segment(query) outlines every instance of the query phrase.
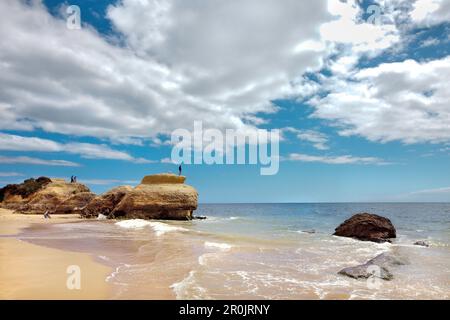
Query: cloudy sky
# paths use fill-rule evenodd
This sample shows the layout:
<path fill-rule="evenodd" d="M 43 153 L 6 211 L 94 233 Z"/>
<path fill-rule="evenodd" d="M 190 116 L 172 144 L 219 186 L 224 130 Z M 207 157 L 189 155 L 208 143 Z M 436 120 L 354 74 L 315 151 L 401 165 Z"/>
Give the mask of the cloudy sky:
<path fill-rule="evenodd" d="M 178 170 L 166 160 L 171 155 L 170 133 L 179 127 L 192 130 L 194 121 L 201 120 L 206 128 L 247 130 L 257 128 L 282 130 L 280 172 L 273 176 L 261 176 L 258 165 L 185 165 L 188 182 L 198 188 L 201 202 L 450 201 L 450 0 L 381 0 L 375 1 L 311 0 L 93 0 L 75 1 L 1 0 L 0 7 L 0 185 L 17 182 L 31 176 L 69 177 L 75 175 L 98 193 L 120 184 L 136 184 L 143 175 Z M 67 27 L 67 8 L 70 4 L 80 6 L 82 29 L 76 30 Z"/>

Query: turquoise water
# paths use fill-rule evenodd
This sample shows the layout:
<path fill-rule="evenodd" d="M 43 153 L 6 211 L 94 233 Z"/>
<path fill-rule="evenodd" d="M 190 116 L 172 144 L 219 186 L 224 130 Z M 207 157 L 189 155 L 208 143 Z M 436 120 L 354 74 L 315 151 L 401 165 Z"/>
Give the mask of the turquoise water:
<path fill-rule="evenodd" d="M 26 230 L 21 237 L 25 240 L 44 245 L 91 253 L 104 263 L 113 267 L 114 271 L 106 280 L 115 288 L 115 298 L 147 298 L 153 296 L 155 286 L 171 289 L 177 298 L 186 299 L 428 299 L 450 299 L 450 204 L 428 203 L 368 203 L 342 204 L 202 204 L 195 215 L 208 216 L 207 220 L 183 221 L 143 221 L 139 220 L 113 221 L 94 221 L 50 226 Z M 391 243 L 379 244 L 332 236 L 334 229 L 343 221 L 358 212 L 369 212 L 388 217 L 397 229 L 397 238 Z M 393 268 L 394 279 L 390 281 L 378 281 L 375 289 L 365 280 L 355 280 L 336 274 L 342 268 L 363 263 L 384 251 L 399 257 L 408 263 Z M 426 248 L 413 245 L 416 240 L 426 240 L 431 246 Z"/>

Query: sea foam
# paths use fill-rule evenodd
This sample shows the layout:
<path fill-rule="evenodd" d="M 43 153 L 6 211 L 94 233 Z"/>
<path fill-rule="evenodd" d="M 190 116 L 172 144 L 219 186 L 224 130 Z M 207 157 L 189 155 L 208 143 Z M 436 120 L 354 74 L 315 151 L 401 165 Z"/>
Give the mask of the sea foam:
<path fill-rule="evenodd" d="M 206 242 L 204 244 L 205 247 L 213 248 L 217 248 L 225 251 L 226 250 L 230 250 L 232 247 L 233 246 L 226 243 L 207 242 Z"/>
<path fill-rule="evenodd" d="M 186 231 L 187 229 L 180 227 L 178 227 L 159 222 L 148 221 L 140 219 L 134 219 L 130 220 L 126 220 L 114 223 L 118 226 L 127 229 L 137 229 L 147 227 L 151 227 L 155 232 L 157 236 L 160 236 L 168 232 L 179 231 Z"/>

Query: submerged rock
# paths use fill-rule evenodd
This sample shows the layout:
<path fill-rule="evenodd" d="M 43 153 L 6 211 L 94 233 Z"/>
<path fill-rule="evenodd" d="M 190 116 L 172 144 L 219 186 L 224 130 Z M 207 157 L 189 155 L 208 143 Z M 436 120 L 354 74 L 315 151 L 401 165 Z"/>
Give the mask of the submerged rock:
<path fill-rule="evenodd" d="M 31 179 L 25 180 L 21 185 L 6 186 L 3 190 L 3 201 L 0 205 L 5 208 L 15 210 L 16 212 L 30 214 L 42 214 L 49 210 L 52 213 L 73 213 L 75 209 L 85 205 L 91 200 L 94 195 L 90 192 L 89 188 L 82 184 L 76 183 L 69 183 L 62 179 L 51 179 L 44 177 L 35 180 Z"/>
<path fill-rule="evenodd" d="M 402 265 L 406 264 L 406 261 L 387 253 L 383 253 L 368 261 L 364 264 L 352 267 L 348 267 L 343 269 L 337 273 L 343 275 L 356 279 L 366 279 L 373 276 L 376 276 L 384 280 L 393 280 L 393 275 L 388 268 L 395 266 Z"/>
<path fill-rule="evenodd" d="M 376 276 L 384 280 L 388 281 L 393 279 L 393 276 L 387 268 L 377 266 L 380 269 L 374 269 L 372 264 L 365 264 L 356 266 L 345 268 L 337 273 L 343 275 L 356 279 L 367 279 L 373 276 Z"/>
<path fill-rule="evenodd" d="M 128 192 L 118 204 L 108 217 L 109 218 L 146 219 L 188 220 L 193 219 L 193 211 L 197 209 L 198 195 L 197 191 L 193 187 L 184 184 L 185 177 L 171 174 L 158 174 L 144 177 L 140 185 Z"/>
<path fill-rule="evenodd" d="M 421 241 L 416 241 L 414 244 L 414 245 L 426 247 L 429 247 L 430 245 L 427 241 L 419 240 Z"/>
<path fill-rule="evenodd" d="M 374 214 L 364 213 L 360 213 L 353 216 L 345 221 L 335 229 L 334 235 L 338 236 L 354 238 L 360 240 L 378 242 L 385 242 L 392 238 L 396 238 L 396 231 L 393 225 L 389 219 Z"/>

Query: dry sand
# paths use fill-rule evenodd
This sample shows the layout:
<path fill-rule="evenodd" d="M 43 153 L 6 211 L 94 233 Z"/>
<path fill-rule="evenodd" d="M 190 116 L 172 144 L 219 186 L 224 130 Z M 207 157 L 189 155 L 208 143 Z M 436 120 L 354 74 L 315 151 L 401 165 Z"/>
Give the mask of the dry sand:
<path fill-rule="evenodd" d="M 10 236 L 18 233 L 21 228 L 25 228 L 34 223 L 60 223 L 78 221 L 78 215 L 53 215 L 51 220 L 45 220 L 41 215 L 27 215 L 13 214 L 11 210 L 0 209 L 0 295 L 0 299 L 106 299 L 111 297 L 111 289 L 105 279 L 112 272 L 110 268 L 95 262 L 89 254 L 70 252 L 38 246 L 20 240 Z M 72 265 L 79 266 L 81 271 L 81 290 L 69 290 L 66 285 L 69 275 L 66 269 Z M 9 237 L 1 237 L 3 235 L 9 235 Z"/>

